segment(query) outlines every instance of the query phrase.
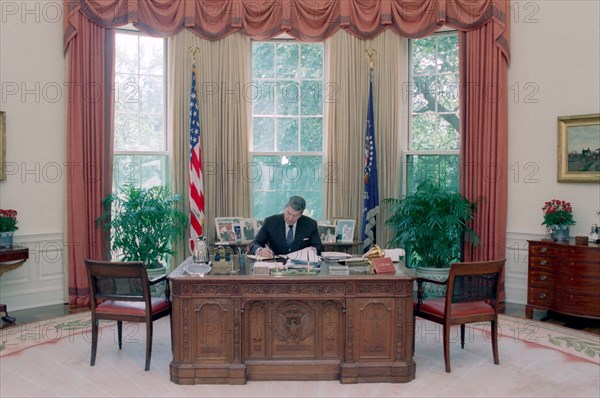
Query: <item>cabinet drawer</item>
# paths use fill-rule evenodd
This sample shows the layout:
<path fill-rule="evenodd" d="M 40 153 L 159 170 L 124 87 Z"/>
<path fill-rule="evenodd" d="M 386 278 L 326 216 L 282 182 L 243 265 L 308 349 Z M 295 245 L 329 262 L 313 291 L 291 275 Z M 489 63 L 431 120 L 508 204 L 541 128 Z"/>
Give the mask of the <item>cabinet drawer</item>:
<path fill-rule="evenodd" d="M 531 256 L 529 260 L 529 269 L 544 270 L 548 272 L 554 272 L 555 269 L 559 269 L 561 266 L 561 262 L 559 258 L 545 257 Z"/>
<path fill-rule="evenodd" d="M 530 285 L 528 289 L 528 304 L 540 306 L 548 308 L 551 306 L 554 301 L 554 297 L 555 293 L 552 289 L 541 287 L 535 287 Z"/>
<path fill-rule="evenodd" d="M 560 257 L 564 252 L 565 248 L 557 245 L 536 244 L 529 242 L 529 252 L 531 256 L 546 257 Z"/>
<path fill-rule="evenodd" d="M 559 278 L 552 272 L 547 272 L 544 270 L 532 270 L 530 269 L 528 277 L 528 284 L 531 286 L 550 289 L 555 287 Z"/>

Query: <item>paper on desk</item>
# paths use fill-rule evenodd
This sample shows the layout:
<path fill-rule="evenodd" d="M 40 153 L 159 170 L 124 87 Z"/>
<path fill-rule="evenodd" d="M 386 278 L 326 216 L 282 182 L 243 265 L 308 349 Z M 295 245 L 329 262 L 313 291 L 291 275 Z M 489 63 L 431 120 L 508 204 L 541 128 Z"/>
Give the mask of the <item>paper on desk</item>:
<path fill-rule="evenodd" d="M 397 249 L 385 249 L 385 253 L 386 257 L 390 257 L 391 258 L 393 262 L 399 262 L 401 257 L 405 255 L 405 251 L 403 249 L 399 248 Z"/>
<path fill-rule="evenodd" d="M 256 260 L 261 260 L 264 258 L 262 257 L 257 255 L 249 254 L 245 257 L 247 257 L 247 259 Z M 285 259 L 288 257 L 285 255 L 276 255 L 272 258 L 276 260 L 279 259 Z"/>
<path fill-rule="evenodd" d="M 319 258 L 317 254 L 316 249 L 312 247 L 309 247 L 287 254 L 288 259 L 297 262 L 302 262 L 306 263 L 308 262 L 315 263 L 319 261 Z"/>

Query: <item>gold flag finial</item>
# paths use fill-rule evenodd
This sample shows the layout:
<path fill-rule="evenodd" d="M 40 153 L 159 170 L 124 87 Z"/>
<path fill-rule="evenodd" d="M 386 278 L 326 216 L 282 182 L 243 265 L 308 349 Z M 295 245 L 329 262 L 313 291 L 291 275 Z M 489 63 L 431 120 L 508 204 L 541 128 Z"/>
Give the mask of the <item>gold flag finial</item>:
<path fill-rule="evenodd" d="M 373 70 L 373 63 L 376 56 L 376 50 L 372 48 L 365 50 L 365 55 L 369 61 L 369 69 Z"/>
<path fill-rule="evenodd" d="M 190 47 L 189 50 L 190 53 L 192 58 L 192 63 L 195 64 L 196 64 L 197 58 L 197 56 L 200 51 L 201 50 L 197 47 Z"/>

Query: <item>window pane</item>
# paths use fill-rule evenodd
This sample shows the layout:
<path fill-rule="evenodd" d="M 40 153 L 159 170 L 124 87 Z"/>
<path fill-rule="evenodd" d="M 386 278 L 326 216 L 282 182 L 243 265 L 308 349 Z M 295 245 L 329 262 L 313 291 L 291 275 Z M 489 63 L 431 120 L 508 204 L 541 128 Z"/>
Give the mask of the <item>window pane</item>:
<path fill-rule="evenodd" d="M 444 74 L 439 76 L 438 103 L 438 111 L 443 112 L 457 112 L 459 104 L 459 91 L 458 74 Z"/>
<path fill-rule="evenodd" d="M 164 45 L 164 39 L 145 36 L 139 36 L 140 43 L 139 52 L 140 73 L 158 76 L 162 76 L 164 73 L 164 53 L 163 49 Z"/>
<path fill-rule="evenodd" d="M 113 190 L 117 187 L 126 184 L 130 184 L 143 187 L 150 187 L 158 185 L 165 185 L 168 181 L 168 159 L 167 155 L 114 155 Z"/>
<path fill-rule="evenodd" d="M 458 118 L 456 114 L 440 114 L 438 129 L 439 133 L 438 138 L 438 142 L 436 146 L 438 149 L 451 150 L 459 150 L 459 122 Z"/>
<path fill-rule="evenodd" d="M 163 94 L 164 90 L 163 83 L 164 80 L 162 76 L 140 76 L 140 95 L 141 99 L 140 108 L 140 112 L 149 113 L 162 113 L 164 105 L 163 102 Z"/>
<path fill-rule="evenodd" d="M 253 115 L 275 115 L 275 98 L 274 93 L 275 81 L 258 81 L 253 83 L 252 87 L 252 91 Z"/>
<path fill-rule="evenodd" d="M 139 105 L 139 85 L 137 79 L 137 75 L 129 74 L 115 74 L 115 113 L 124 112 L 137 112 Z"/>
<path fill-rule="evenodd" d="M 413 71 L 414 75 L 435 74 L 437 70 L 436 41 L 434 36 L 413 41 L 412 53 L 413 61 Z"/>
<path fill-rule="evenodd" d="M 322 81 L 318 80 L 319 81 L 302 81 L 301 90 L 301 115 L 322 115 L 323 111 L 322 96 L 323 98 L 322 87 Z"/>
<path fill-rule="evenodd" d="M 279 81 L 277 87 L 278 85 L 277 94 L 277 114 L 282 115 L 298 115 L 299 113 L 298 109 L 299 105 L 299 97 L 300 91 L 298 82 L 294 81 Z"/>
<path fill-rule="evenodd" d="M 301 78 L 308 79 L 321 79 L 323 75 L 323 55 L 322 46 L 319 44 L 300 44 L 301 58 Z"/>
<path fill-rule="evenodd" d="M 428 180 L 447 188 L 449 190 L 456 192 L 459 190 L 459 183 L 458 179 L 459 171 L 459 155 L 408 155 L 406 168 L 407 172 L 406 178 L 407 186 L 407 193 L 414 192 L 419 183 Z"/>
<path fill-rule="evenodd" d="M 293 152 L 298 151 L 298 118 L 277 118 L 277 150 L 284 152 Z"/>
<path fill-rule="evenodd" d="M 275 78 L 275 45 L 272 43 L 256 43 L 253 45 L 252 66 L 253 71 L 252 74 L 253 78 Z"/>
<path fill-rule="evenodd" d="M 417 150 L 431 150 L 436 149 L 437 138 L 436 131 L 436 118 L 434 113 L 426 113 L 424 114 L 415 114 L 412 118 L 412 149 Z"/>
<path fill-rule="evenodd" d="M 295 43 L 279 43 L 277 46 L 277 59 L 276 63 L 277 67 L 277 79 L 294 78 L 298 78 L 299 76 L 298 70 L 299 56 L 299 45 Z"/>
<path fill-rule="evenodd" d="M 115 73 L 137 73 L 138 69 L 138 61 L 139 57 L 138 48 L 138 35 L 132 34 L 117 34 L 116 41 L 117 39 L 115 63 Z"/>
<path fill-rule="evenodd" d="M 312 152 L 321 152 L 323 149 L 323 119 L 319 117 L 320 118 L 303 118 L 301 124 L 302 122 L 301 131 L 301 151 Z"/>
<path fill-rule="evenodd" d="M 268 118 L 255 117 L 253 120 L 253 151 L 275 151 L 275 118 Z"/>

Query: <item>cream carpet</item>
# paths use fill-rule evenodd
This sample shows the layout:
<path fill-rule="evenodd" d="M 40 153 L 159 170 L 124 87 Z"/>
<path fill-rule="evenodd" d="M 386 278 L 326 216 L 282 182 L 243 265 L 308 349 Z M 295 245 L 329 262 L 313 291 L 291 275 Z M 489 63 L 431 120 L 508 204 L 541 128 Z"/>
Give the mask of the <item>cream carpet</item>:
<path fill-rule="evenodd" d="M 499 342 L 500 365 L 493 365 L 491 346 L 485 325 L 468 327 L 466 349 L 460 350 L 457 327 L 451 352 L 452 374 L 445 373 L 440 327 L 417 318 L 415 361 L 417 365 L 416 379 L 408 383 L 398 384 L 383 383 L 343 385 L 336 381 L 302 382 L 249 382 L 243 386 L 213 385 L 179 386 L 169 381 L 170 343 L 168 318 L 156 321 L 151 370 L 144 373 L 145 331 L 143 325 L 127 324 L 124 330 L 125 347 L 119 351 L 115 343 L 116 325 L 110 322 L 103 326 L 95 367 L 89 367 L 90 347 L 89 312 L 43 322 L 28 324 L 1 330 L 0 353 L 0 394 L 2 398 L 19 396 L 60 397 L 357 397 L 600 397 L 600 336 L 545 323 L 502 316 L 500 327 L 502 335 Z"/>

